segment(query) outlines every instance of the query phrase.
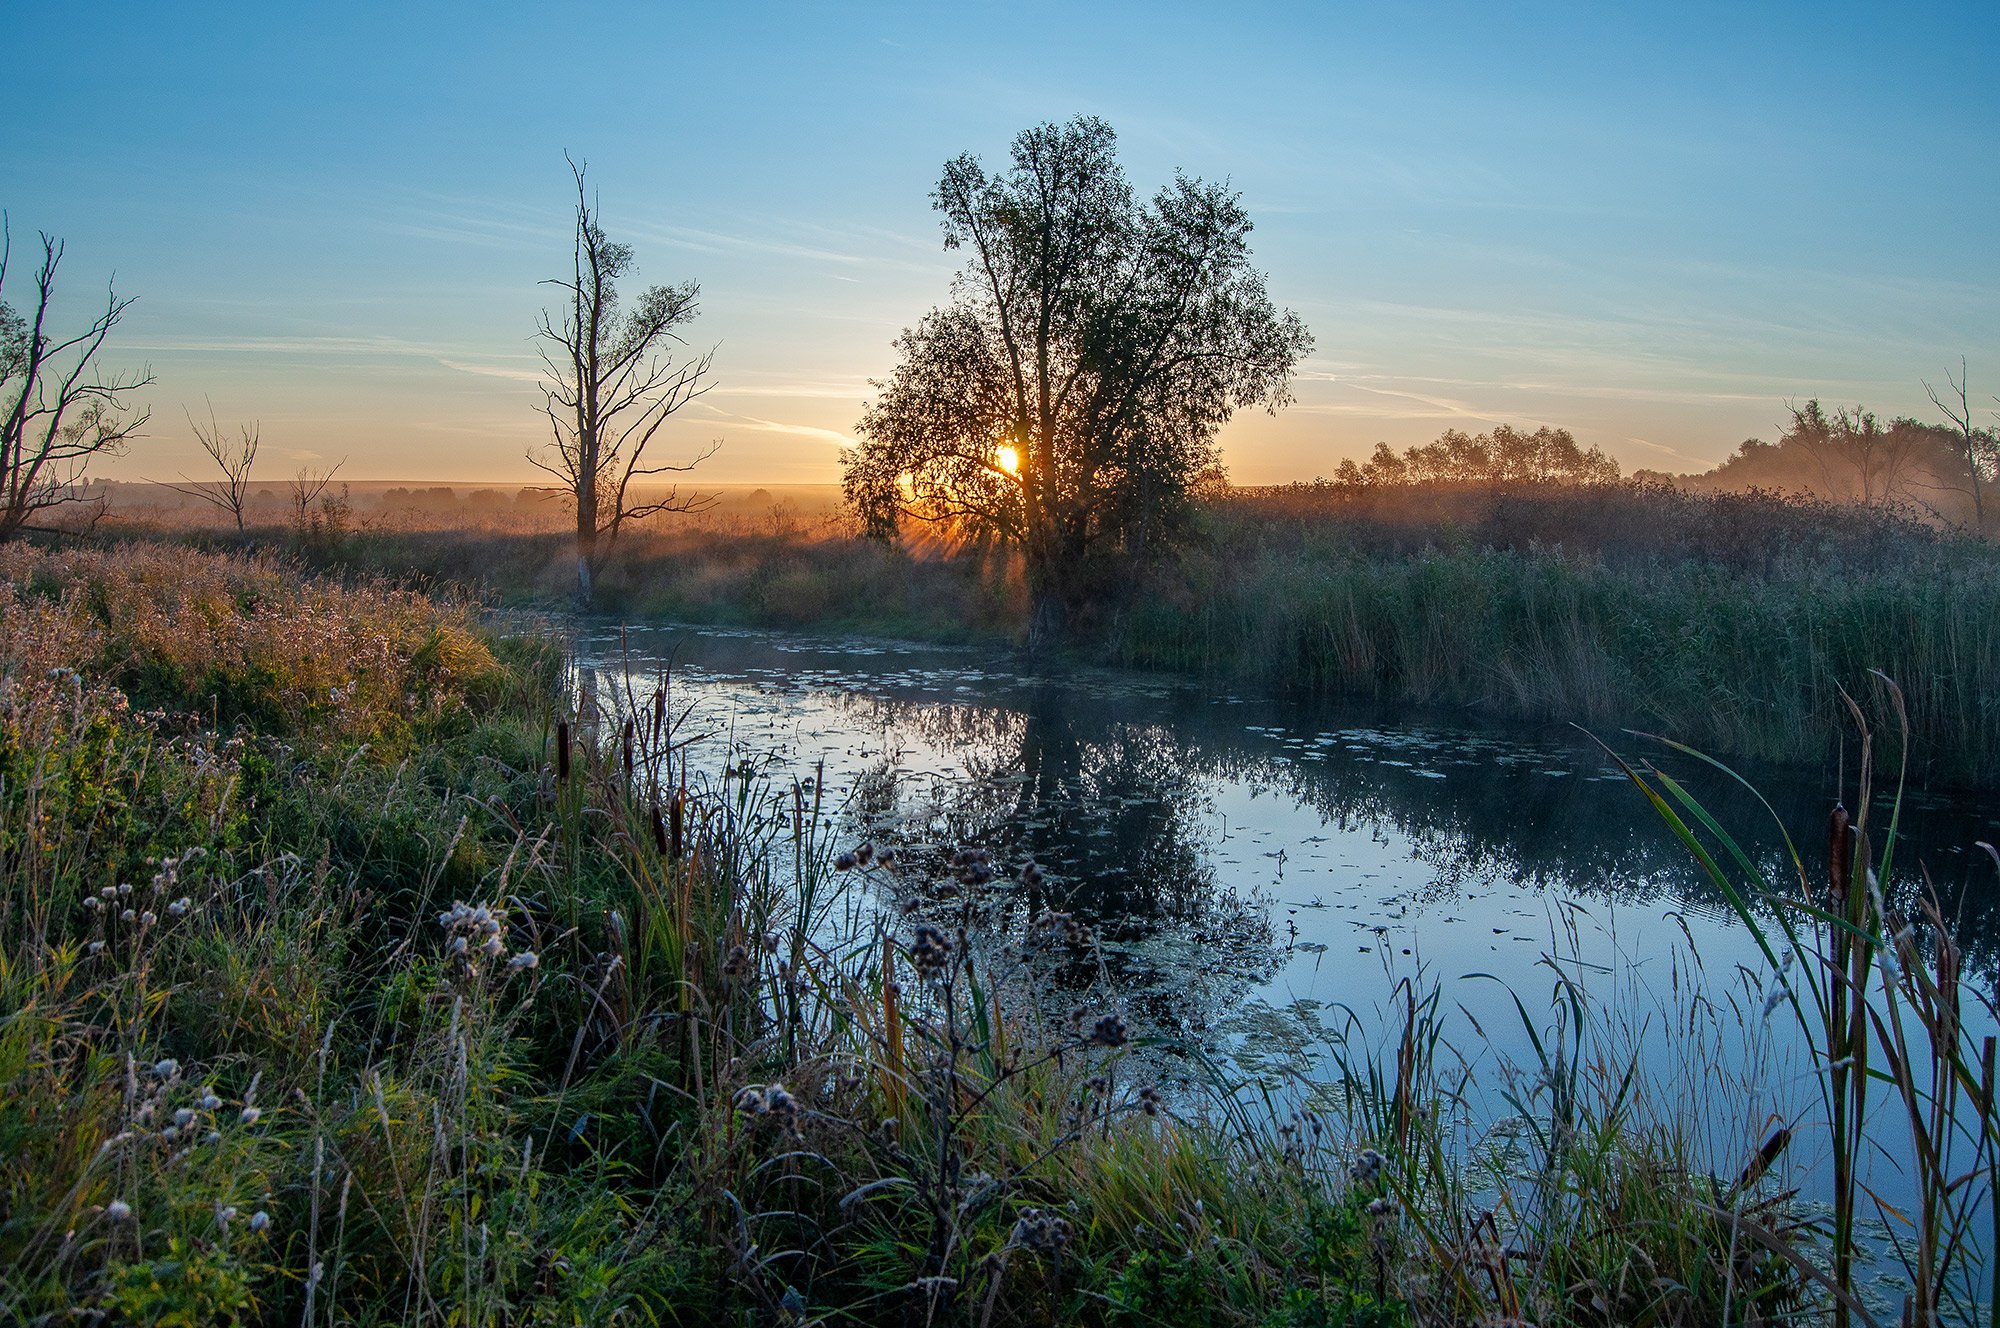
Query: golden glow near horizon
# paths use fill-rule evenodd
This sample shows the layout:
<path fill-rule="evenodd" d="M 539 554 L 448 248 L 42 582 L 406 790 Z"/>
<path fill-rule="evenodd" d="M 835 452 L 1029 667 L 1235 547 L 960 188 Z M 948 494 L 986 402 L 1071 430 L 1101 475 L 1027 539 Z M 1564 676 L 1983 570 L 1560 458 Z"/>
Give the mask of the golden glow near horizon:
<path fill-rule="evenodd" d="M 1020 461 L 1020 455 L 1017 449 L 1010 445 L 1003 444 L 995 450 L 995 462 L 999 468 L 1009 475 L 1018 477 Z"/>

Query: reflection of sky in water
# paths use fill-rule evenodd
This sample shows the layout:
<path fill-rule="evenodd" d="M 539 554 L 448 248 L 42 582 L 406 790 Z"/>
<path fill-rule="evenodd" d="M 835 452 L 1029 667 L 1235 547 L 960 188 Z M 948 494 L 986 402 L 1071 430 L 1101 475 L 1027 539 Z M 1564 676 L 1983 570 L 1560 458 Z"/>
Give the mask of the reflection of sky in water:
<path fill-rule="evenodd" d="M 1273 1083 L 1328 1077 L 1330 1032 L 1350 1024 L 1362 1043 L 1384 1047 L 1393 1025 L 1382 1016 L 1397 979 L 1420 971 L 1441 986 L 1451 1042 L 1494 1119 L 1504 1116 L 1502 1063 L 1533 1059 L 1510 989 L 1545 1026 L 1560 968 L 1619 1013 L 1623 1050 L 1664 1091 L 1711 1102 L 1718 1168 L 1737 1166 L 1776 1115 L 1791 1117 L 1815 1090 L 1801 1072 L 1789 1024 L 1759 1017 L 1766 966 L 1745 929 L 1604 752 L 1575 730 L 1409 724 L 1360 707 L 1308 707 L 1216 692 L 1157 677 L 1087 671 L 1041 680 L 991 652 L 703 630 L 632 629 L 624 645 L 638 691 L 668 662 L 675 709 L 689 708 L 690 768 L 713 771 L 748 757 L 788 776 L 825 764 L 827 790 L 849 810 L 849 834 L 912 846 L 960 842 L 992 848 L 1004 878 L 1031 855 L 1050 876 L 1044 905 L 1074 909 L 1103 939 L 1104 966 L 1042 962 L 1029 976 L 1045 1003 L 1117 998 L 1142 1028 L 1204 1048 Z M 1991 972 L 1997 893 L 1970 846 L 2000 825 L 1973 804 L 1925 797 L 1905 806 L 1905 864 L 1921 858 L 1943 890 L 1962 900 L 1969 971 Z M 1668 765 L 1776 875 L 1780 844 L 1768 814 L 1726 778 L 1684 759 Z M 1764 771 L 1756 779 L 1810 860 L 1820 854 L 1832 781 Z M 1032 904 L 1017 887 L 996 890 L 982 914 L 996 952 L 1023 938 Z M 616 631 L 587 639 L 581 654 L 609 676 L 621 674 Z M 1680 1016 L 1698 986 L 1714 1011 L 1706 1027 Z M 1652 755 L 1638 738 L 1619 737 L 1622 752 Z"/>

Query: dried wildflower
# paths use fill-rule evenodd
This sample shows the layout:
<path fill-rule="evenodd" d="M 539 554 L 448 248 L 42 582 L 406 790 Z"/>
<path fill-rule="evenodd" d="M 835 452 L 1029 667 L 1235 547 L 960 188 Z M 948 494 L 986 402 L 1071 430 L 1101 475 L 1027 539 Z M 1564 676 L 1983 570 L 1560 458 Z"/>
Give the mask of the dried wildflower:
<path fill-rule="evenodd" d="M 217 1206 L 216 1217 L 218 1227 L 226 1230 L 229 1222 L 237 1216 L 237 1209 L 233 1206 Z"/>
<path fill-rule="evenodd" d="M 748 949 L 739 943 L 731 948 L 722 966 L 722 974 L 730 980 L 740 982 L 748 979 L 754 971 L 754 965 Z"/>
<path fill-rule="evenodd" d="M 245 1125 L 253 1125 L 261 1118 L 261 1109 L 253 1105 L 248 1105 L 241 1109 L 239 1116 L 240 1122 Z"/>
<path fill-rule="evenodd" d="M 82 904 L 84 908 L 91 911 L 95 911 L 101 907 L 99 899 L 95 896 L 88 896 L 83 899 Z"/>
<path fill-rule="evenodd" d="M 89 942 L 86 948 L 86 953 L 93 956 L 100 953 L 105 947 L 105 943 L 101 940 L 94 940 Z"/>
<path fill-rule="evenodd" d="M 152 910 L 148 910 L 141 913 L 139 917 L 139 922 L 142 927 L 149 927 L 153 925 L 157 922 L 157 916 Z"/>
<path fill-rule="evenodd" d="M 1365 1211 L 1370 1215 L 1379 1219 L 1391 1216 L 1398 1210 L 1394 1201 L 1386 1197 L 1377 1197 L 1366 1206 Z"/>
<path fill-rule="evenodd" d="M 864 841 L 854 849 L 854 857 L 858 863 L 865 866 L 875 857 L 874 847 L 871 842 Z"/>
<path fill-rule="evenodd" d="M 1010 1237 L 1010 1243 L 1042 1255 L 1058 1255 L 1070 1240 L 1070 1225 L 1064 1218 L 1036 1208 L 1024 1210 L 1014 1227 Z"/>
<path fill-rule="evenodd" d="M 967 849 L 959 849 L 949 860 L 948 867 L 953 878 L 962 886 L 971 887 L 984 885 L 991 882 L 995 875 L 990 852 L 984 849 Z"/>
<path fill-rule="evenodd" d="M 136 909 L 127 908 L 122 911 L 120 915 L 121 921 L 129 924 L 135 922 L 137 917 Z"/>
<path fill-rule="evenodd" d="M 517 954 L 510 959 L 507 966 L 511 970 L 531 970 L 539 967 L 539 957 L 537 953 L 532 951 L 524 951 Z"/>
<path fill-rule="evenodd" d="M 768 1085 L 748 1085 L 735 1095 L 734 1104 L 737 1110 L 751 1116 L 772 1118 L 794 1130 L 799 1108 L 796 1099 L 780 1084 L 773 1083 Z"/>
<path fill-rule="evenodd" d="M 1129 1040 L 1128 1030 L 1122 1018 L 1115 1012 L 1100 1016 L 1094 1024 L 1088 1039 L 1092 1044 L 1109 1048 L 1123 1047 Z"/>
<path fill-rule="evenodd" d="M 211 1089 L 207 1089 L 198 1103 L 203 1109 L 213 1111 L 221 1106 L 221 1100 Z"/>
<path fill-rule="evenodd" d="M 122 1200 L 114 1200 L 105 1206 L 105 1217 L 114 1222 L 122 1222 L 132 1219 L 132 1208 Z"/>
<path fill-rule="evenodd" d="M 1364 1148 L 1349 1165 L 1349 1179 L 1357 1184 L 1370 1184 L 1377 1180 L 1381 1173 L 1385 1162 L 1383 1155 L 1373 1148 Z"/>
<path fill-rule="evenodd" d="M 174 1112 L 174 1122 L 176 1126 L 184 1128 L 193 1122 L 196 1114 L 193 1109 L 183 1107 Z"/>
<path fill-rule="evenodd" d="M 192 902 L 189 897 L 183 896 L 169 904 L 168 909 L 169 915 L 175 917 L 183 916 L 191 910 Z"/>
<path fill-rule="evenodd" d="M 1158 1089 L 1149 1085 L 1140 1088 L 1137 1096 L 1140 1107 L 1148 1116 L 1157 1116 L 1161 1108 L 1162 1099 Z"/>
<path fill-rule="evenodd" d="M 503 908 L 485 905 L 468 905 L 461 901 L 454 903 L 451 909 L 439 914 L 439 923 L 451 935 L 446 950 L 451 957 L 465 959 L 470 967 L 477 969 L 473 959 L 474 953 L 483 958 L 497 959 L 506 953 L 504 934 L 506 927 Z"/>
<path fill-rule="evenodd" d="M 155 1062 L 153 1069 L 155 1074 L 164 1079 L 169 1079 L 179 1074 L 180 1066 L 178 1060 L 171 1058 L 165 1058 Z"/>
<path fill-rule="evenodd" d="M 260 1209 L 254 1213 L 249 1220 L 250 1229 L 257 1232 L 263 1232 L 269 1227 L 271 1219 L 267 1211 Z"/>
<path fill-rule="evenodd" d="M 833 864 L 836 870 L 843 871 L 853 870 L 858 864 L 858 859 L 856 854 L 852 852 L 842 852 L 835 859 Z"/>
<path fill-rule="evenodd" d="M 915 930 L 911 946 L 911 960 L 921 975 L 931 980 L 941 976 L 950 963 L 953 946 L 948 937 L 939 929 L 927 923 L 919 923 Z"/>

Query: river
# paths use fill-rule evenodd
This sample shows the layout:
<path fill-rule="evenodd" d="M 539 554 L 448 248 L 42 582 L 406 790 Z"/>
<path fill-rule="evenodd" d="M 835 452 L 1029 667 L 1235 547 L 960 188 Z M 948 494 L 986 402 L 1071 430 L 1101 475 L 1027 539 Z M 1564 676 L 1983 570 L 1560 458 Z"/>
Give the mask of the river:
<path fill-rule="evenodd" d="M 1684 782 L 1775 881 L 1790 878 L 1780 825 L 1823 874 L 1826 817 L 1841 780 L 1838 757 L 1822 772 L 1766 768 L 1745 772 L 1778 815 L 1729 777 L 1641 736 L 1284 700 L 1156 675 L 1082 669 L 1040 672 L 1006 650 L 600 622 L 578 636 L 577 661 L 604 687 L 643 694 L 666 679 L 696 781 L 748 763 L 778 779 L 817 777 L 844 842 L 898 847 L 904 866 L 866 915 L 894 921 L 899 893 L 923 900 L 946 845 L 989 848 L 1000 871 L 978 913 L 991 954 L 1024 955 L 1032 918 L 1049 909 L 1070 913 L 1095 932 L 1088 957 L 1021 961 L 1025 984 L 1041 1011 L 1115 1006 L 1166 1060 L 1223 1065 L 1238 1083 L 1287 1101 L 1330 1095 L 1343 1059 L 1387 1052 L 1402 1030 L 1402 991 L 1437 991 L 1445 1057 L 1468 1082 L 1467 1138 L 1477 1147 L 1523 1105 L 1569 989 L 1588 993 L 1596 1029 L 1587 1054 L 1635 1064 L 1657 1110 L 1692 1104 L 1714 1168 L 1731 1172 L 1778 1122 L 1800 1126 L 1797 1164 L 1813 1177 L 1816 1088 L 1789 1012 L 1764 1009 L 1773 969 L 1721 894 L 1596 738 L 1630 761 L 1654 760 Z M 1969 975 L 1989 991 L 2000 922 L 1994 866 L 1977 841 L 2000 839 L 1994 806 L 1975 797 L 1906 795 L 1894 895 L 1908 898 L 1920 864 L 1958 916 Z M 1044 878 L 1032 893 L 1015 876 L 1031 860 Z"/>

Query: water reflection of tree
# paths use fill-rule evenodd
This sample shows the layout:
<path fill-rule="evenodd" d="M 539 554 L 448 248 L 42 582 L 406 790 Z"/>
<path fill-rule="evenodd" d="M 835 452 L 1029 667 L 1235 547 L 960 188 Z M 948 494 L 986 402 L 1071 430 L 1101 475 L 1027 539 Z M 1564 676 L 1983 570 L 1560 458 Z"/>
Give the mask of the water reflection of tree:
<path fill-rule="evenodd" d="M 1057 877 L 1049 903 L 1072 902 L 1086 915 L 1161 943 L 1204 934 L 1227 901 L 1209 864 L 1207 789 L 1222 781 L 1264 785 L 1312 808 L 1330 827 L 1397 840 L 1430 869 L 1422 894 L 1445 900 L 1498 885 L 1720 915 L 1729 905 L 1628 783 L 1598 779 L 1606 764 L 1586 743 L 1511 731 L 1423 730 L 1395 719 L 1357 728 L 1353 710 L 1314 717 L 1290 708 L 1268 717 L 1286 730 L 1246 730 L 1244 707 L 1213 704 L 1198 692 L 1086 675 L 1039 685 L 1004 672 L 967 673 L 962 658 L 930 671 L 923 651 L 897 653 L 894 671 L 858 666 L 848 653 L 785 657 L 777 669 L 751 669 L 776 685 L 798 686 L 801 665 L 823 665 L 851 722 L 881 731 L 891 752 L 904 733 L 956 757 L 963 776 L 922 784 L 886 760 L 868 812 L 916 839 L 984 844 L 1015 868 L 1031 854 Z M 2000 892 L 1974 838 L 1993 838 L 1993 825 L 1967 808 L 1917 798 L 1904 809 L 1905 841 L 1891 893 L 1904 901 L 1919 887 L 1918 862 L 1932 870 L 1970 957 L 1987 962 L 2000 946 Z M 1768 813 L 1728 780 L 1682 760 L 1674 769 L 1752 850 L 1773 880 L 1792 881 Z M 1753 776 L 1810 862 L 1817 863 L 1833 781 L 1770 771 Z M 768 643 L 732 642 L 745 667 L 771 663 Z M 1012 929 L 1025 927 L 1029 901 L 1017 890 L 1006 895 Z M 1629 738 L 1620 745 L 1649 756 L 1657 751 Z M 961 680 L 980 689 L 967 695 L 950 688 Z"/>
<path fill-rule="evenodd" d="M 1089 912 L 1185 922 L 1198 916 L 1217 890 L 1204 828 L 1211 818 L 1203 790 L 1213 780 L 1279 789 L 1343 833 L 1370 830 L 1392 835 L 1431 870 L 1418 898 L 1444 901 L 1498 885 L 1618 903 L 1668 907 L 1715 917 L 1729 915 L 1731 905 L 1637 792 L 1589 748 L 1485 734 L 1335 729 L 1332 741 L 1309 746 L 1246 730 L 1226 708 L 1200 706 L 1164 716 L 1157 699 L 1068 691 L 1053 685 L 1033 689 L 1007 708 L 879 702 L 882 723 L 909 725 L 934 740 L 958 742 L 974 779 L 955 793 L 948 817 L 964 839 L 984 834 L 1061 871 Z M 1971 840 L 1991 831 L 1958 808 L 1918 798 L 1904 809 L 1904 839 L 1890 900 L 1908 912 L 1927 871 L 1960 921 L 1961 944 L 1975 957 L 2000 952 L 2000 896 Z M 1740 785 L 1691 761 L 1665 762 L 1747 847 L 1768 880 L 1791 889 L 1798 882 L 1770 813 Z M 1780 771 L 1759 774 L 1757 781 L 1812 870 L 1832 794 L 1813 779 Z M 1000 740 L 988 745 L 965 742 L 970 727 Z"/>
<path fill-rule="evenodd" d="M 1595 753 L 1553 747 L 1539 751 L 1477 735 L 1432 735 L 1428 775 L 1419 764 L 1386 765 L 1366 742 L 1318 748 L 1311 760 L 1238 735 L 1213 733 L 1191 737 L 1184 758 L 1221 778 L 1275 784 L 1333 826 L 1391 828 L 1433 875 L 1419 897 L 1447 900 L 1495 883 L 1623 904 L 1669 904 L 1683 911 L 1729 917 L 1731 904 L 1628 780 L 1595 778 L 1606 769 Z M 1823 870 L 1824 827 L 1833 796 L 1795 773 L 1768 772 L 1757 782 L 1779 818 L 1728 777 L 1682 758 L 1663 762 L 1747 849 L 1767 882 L 1798 894 L 1800 874 L 1783 850 L 1780 823 L 1804 856 L 1809 876 Z M 1960 920 L 1960 942 L 1968 954 L 1990 956 L 2000 949 L 2000 893 L 1990 889 L 1990 863 L 1968 852 L 1976 825 L 1943 804 L 1920 800 L 1904 809 L 1897 869 L 1889 891 L 1891 905 L 1912 916 L 1927 872 Z"/>
<path fill-rule="evenodd" d="M 911 784 L 909 799 L 891 807 L 881 796 L 890 763 L 865 776 L 878 829 L 899 838 L 907 861 L 932 872 L 952 844 L 978 845 L 993 851 L 1003 877 L 981 895 L 979 914 L 990 937 L 1003 938 L 1053 992 L 1082 993 L 1108 976 L 1151 1027 L 1196 1032 L 1270 976 L 1278 961 L 1264 908 L 1217 883 L 1206 828 L 1207 801 L 1199 772 L 1167 728 L 1139 722 L 1100 722 L 1093 699 L 1058 685 L 1031 688 L 1009 709 L 864 698 L 850 702 L 883 731 L 910 733 L 956 755 L 964 778 Z M 1067 911 L 1094 929 L 1099 944 L 1088 948 L 1030 941 L 1037 915 Z M 1032 860 L 1042 870 L 1039 885 L 1020 881 L 1017 870 Z"/>

